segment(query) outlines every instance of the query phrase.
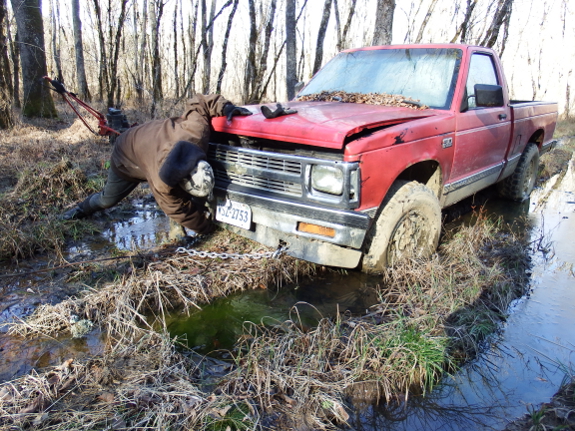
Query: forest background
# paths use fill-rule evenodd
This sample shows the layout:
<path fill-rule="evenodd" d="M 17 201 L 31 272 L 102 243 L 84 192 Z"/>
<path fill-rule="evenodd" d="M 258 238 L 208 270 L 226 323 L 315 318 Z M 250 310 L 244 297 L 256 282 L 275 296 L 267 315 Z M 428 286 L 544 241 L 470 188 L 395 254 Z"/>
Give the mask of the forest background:
<path fill-rule="evenodd" d="M 563 118 L 574 116 L 573 69 L 575 62 L 575 29 L 573 25 L 574 3 L 566 0 L 218 0 L 0 0 L 2 25 L 0 56 L 5 59 L 0 65 L 0 87 L 5 86 L 3 104 L 20 108 L 32 99 L 30 87 L 37 87 L 38 72 L 31 78 L 22 73 L 29 71 L 21 52 L 34 46 L 34 63 L 41 63 L 40 54 L 44 52 L 47 74 L 64 82 L 67 88 L 86 100 L 119 107 L 132 103 L 153 117 L 169 113 L 185 98 L 195 93 L 220 93 L 236 103 L 254 103 L 290 100 L 296 82 L 307 80 L 339 50 L 370 45 L 412 43 L 467 43 L 493 47 L 502 58 L 512 97 L 516 99 L 557 101 Z M 26 28 L 17 20 L 19 11 L 26 13 L 42 12 L 41 20 Z M 51 116 L 45 107 L 38 112 L 23 112 L 30 116 Z M 43 101 L 51 93 L 42 90 Z M 34 81 L 27 86 L 26 79 Z"/>

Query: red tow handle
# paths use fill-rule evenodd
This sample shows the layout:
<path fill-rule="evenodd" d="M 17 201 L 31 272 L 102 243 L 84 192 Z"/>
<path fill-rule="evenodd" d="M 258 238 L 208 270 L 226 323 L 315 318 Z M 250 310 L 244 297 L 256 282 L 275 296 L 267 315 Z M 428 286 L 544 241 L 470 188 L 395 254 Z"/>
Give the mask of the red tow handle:
<path fill-rule="evenodd" d="M 99 112 L 81 100 L 73 93 L 67 91 L 62 83 L 45 75 L 42 79 L 49 82 L 53 88 L 50 88 L 55 92 L 59 93 L 85 125 L 91 132 L 97 135 L 103 136 L 120 135 L 120 132 L 108 126 L 108 123 L 105 115 Z M 79 105 L 96 118 L 98 119 L 98 134 L 93 130 L 76 108 L 71 102 L 70 99 L 74 100 Z"/>

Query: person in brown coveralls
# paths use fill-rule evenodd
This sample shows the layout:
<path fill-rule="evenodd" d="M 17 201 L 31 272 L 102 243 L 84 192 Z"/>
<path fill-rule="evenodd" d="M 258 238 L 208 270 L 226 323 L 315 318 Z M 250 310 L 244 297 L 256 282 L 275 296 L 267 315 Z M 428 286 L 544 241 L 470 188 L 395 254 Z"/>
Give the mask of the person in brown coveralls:
<path fill-rule="evenodd" d="M 114 206 L 124 198 L 141 182 L 148 182 L 157 203 L 171 220 L 198 233 L 208 233 L 211 229 L 211 220 L 205 212 L 205 200 L 195 198 L 205 198 L 211 195 L 214 183 L 213 174 L 210 166 L 206 161 L 206 152 L 209 140 L 211 127 L 210 121 L 212 117 L 227 116 L 228 122 L 236 115 L 252 115 L 248 109 L 235 106 L 220 95 L 196 95 L 187 102 L 183 116 L 160 120 L 154 120 L 129 129 L 120 135 L 116 140 L 111 158 L 107 182 L 103 190 L 90 196 L 62 216 L 66 220 L 83 218 L 101 210 Z"/>

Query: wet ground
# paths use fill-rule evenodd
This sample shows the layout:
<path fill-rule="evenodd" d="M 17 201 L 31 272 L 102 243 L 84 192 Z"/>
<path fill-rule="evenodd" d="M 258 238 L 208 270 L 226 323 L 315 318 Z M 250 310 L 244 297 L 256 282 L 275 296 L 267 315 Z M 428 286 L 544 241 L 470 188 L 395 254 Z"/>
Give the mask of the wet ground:
<path fill-rule="evenodd" d="M 493 338 L 487 351 L 452 378 L 446 379 L 435 391 L 423 398 L 414 398 L 406 405 L 362 405 L 352 419 L 354 430 L 400 429 L 404 430 L 441 429 L 467 430 L 503 429 L 510 420 L 526 413 L 529 407 L 547 401 L 557 390 L 565 374 L 563 367 L 570 367 L 575 357 L 575 246 L 572 241 L 575 228 L 575 175 L 571 169 L 560 182 L 548 181 L 544 189 L 535 190 L 529 203 L 514 204 L 492 198 L 487 205 L 488 211 L 512 220 L 526 214 L 531 228 L 533 266 L 529 294 L 514 304 L 509 318 L 499 334 Z M 313 279 L 277 290 L 255 290 L 221 299 L 190 315 L 173 314 L 168 321 L 168 326 L 173 335 L 185 336 L 190 346 L 199 353 L 225 357 L 225 351 L 232 348 L 246 321 L 273 323 L 290 319 L 304 326 L 313 326 L 319 318 L 341 312 L 362 313 L 377 300 L 374 289 L 379 280 L 353 271 L 320 274 Z M 101 234 L 87 242 L 79 242 L 70 246 L 68 259 L 73 260 L 90 258 L 100 253 L 110 254 L 116 251 L 145 250 L 167 240 L 168 220 L 149 199 L 135 202 L 135 211 L 118 209 L 112 213 L 113 223 L 107 217 Z M 17 341 L 0 333 L 0 381 L 8 380 L 37 368 L 61 363 L 73 353 L 76 357 L 96 354 L 102 349 L 103 341 L 100 334 L 94 332 L 82 339 L 46 339 L 40 343 Z M 40 276 L 33 284 L 16 280 L 3 296 L 0 312 L 0 323 L 24 316 L 41 303 L 61 301 L 65 291 L 49 296 L 50 282 L 43 283 Z"/>
<path fill-rule="evenodd" d="M 411 400 L 407 405 L 386 406 L 368 405 L 356 413 L 353 424 L 355 430 L 467 430 L 503 429 L 510 421 L 531 411 L 543 402 L 547 402 L 557 391 L 565 376 L 566 369 L 573 373 L 575 366 L 575 236 L 575 173 L 572 166 L 560 183 L 548 182 L 544 189 L 535 190 L 530 201 L 528 219 L 532 227 L 533 264 L 529 294 L 514 303 L 509 317 L 500 334 L 494 337 L 488 350 L 452 378 L 448 378 L 428 396 Z M 507 202 L 495 200 L 488 204 L 488 210 L 504 215 L 521 211 L 521 205 L 511 205 Z"/>

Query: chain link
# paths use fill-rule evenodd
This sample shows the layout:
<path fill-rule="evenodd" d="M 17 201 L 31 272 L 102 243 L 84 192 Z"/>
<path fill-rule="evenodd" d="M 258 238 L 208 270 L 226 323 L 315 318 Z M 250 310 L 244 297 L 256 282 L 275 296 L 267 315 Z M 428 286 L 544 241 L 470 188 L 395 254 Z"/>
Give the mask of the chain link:
<path fill-rule="evenodd" d="M 284 246 L 280 246 L 274 251 L 251 253 L 245 253 L 241 254 L 237 253 L 223 253 L 200 251 L 191 248 L 179 247 L 176 249 L 176 253 L 181 254 L 186 254 L 191 257 L 207 258 L 214 259 L 219 258 L 225 260 L 230 259 L 235 260 L 247 258 L 257 260 L 264 258 L 269 258 L 278 259 L 288 248 Z"/>

